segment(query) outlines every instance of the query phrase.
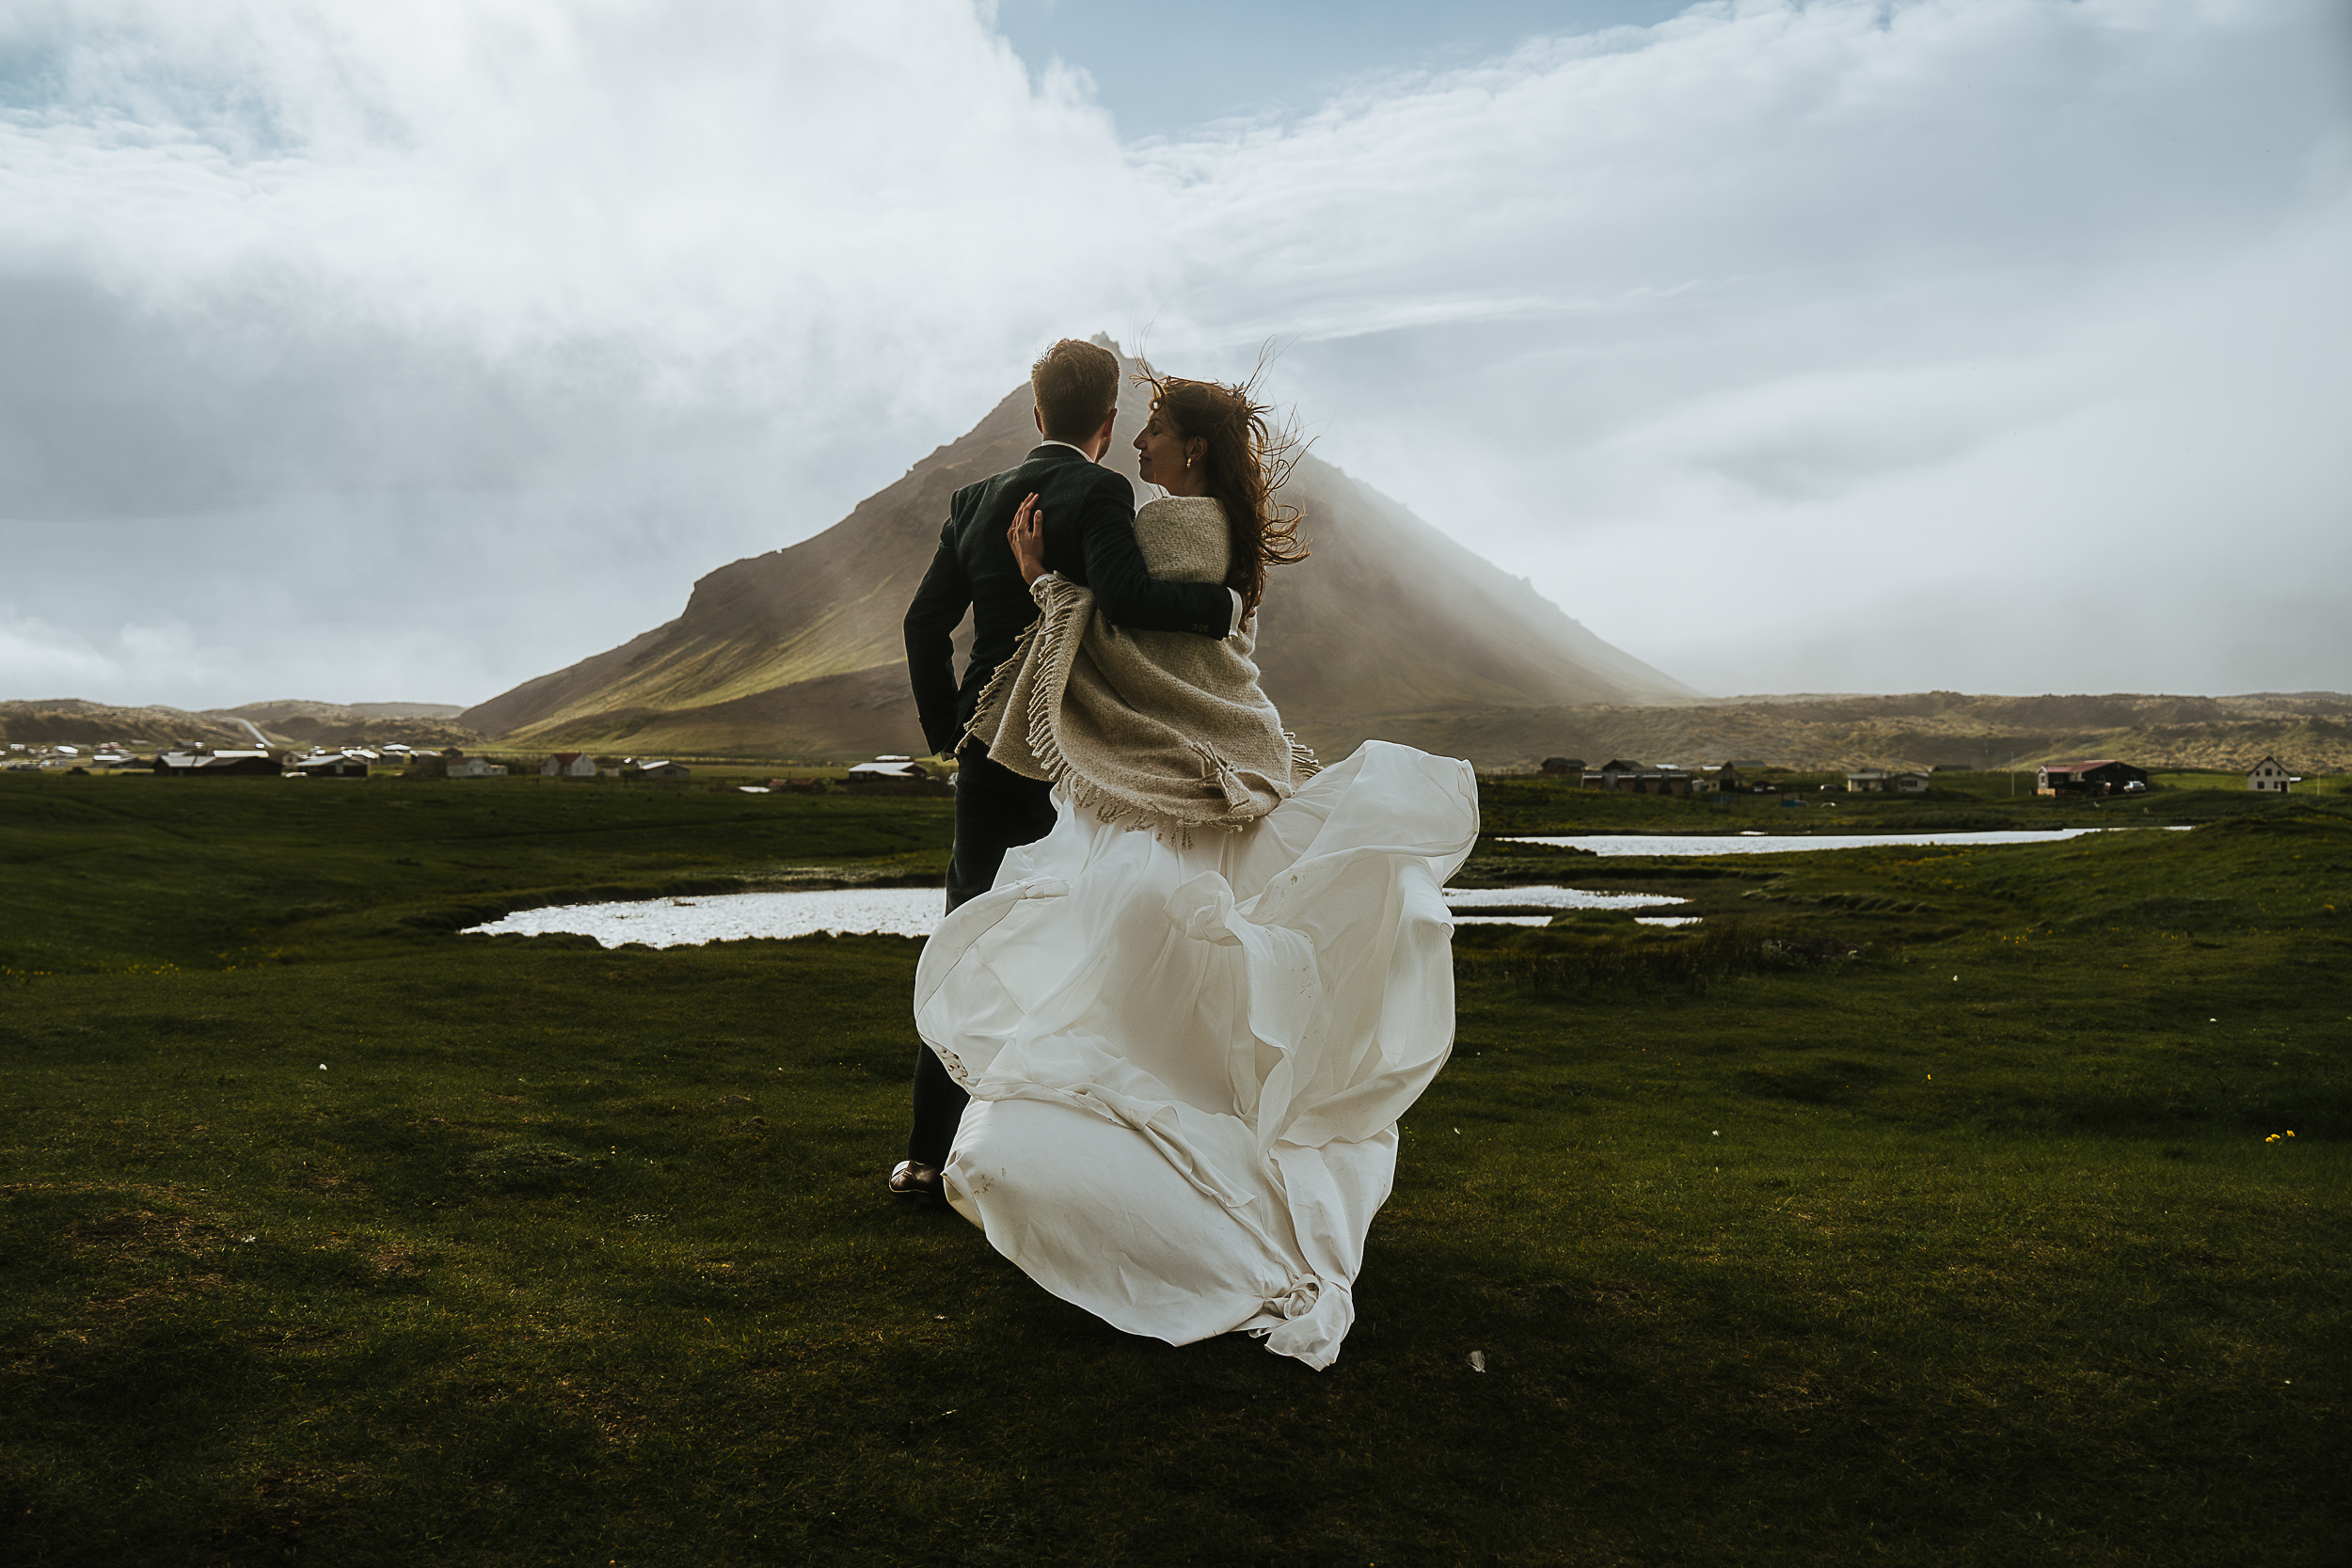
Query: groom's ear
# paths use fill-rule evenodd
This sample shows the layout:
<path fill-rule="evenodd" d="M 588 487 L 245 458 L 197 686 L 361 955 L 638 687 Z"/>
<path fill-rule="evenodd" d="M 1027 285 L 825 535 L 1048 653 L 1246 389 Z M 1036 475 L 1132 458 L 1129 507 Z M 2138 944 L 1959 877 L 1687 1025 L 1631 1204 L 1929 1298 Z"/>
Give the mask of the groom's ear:
<path fill-rule="evenodd" d="M 1033 404 L 1033 420 L 1041 436 L 1046 435 L 1046 429 L 1041 408 Z"/>

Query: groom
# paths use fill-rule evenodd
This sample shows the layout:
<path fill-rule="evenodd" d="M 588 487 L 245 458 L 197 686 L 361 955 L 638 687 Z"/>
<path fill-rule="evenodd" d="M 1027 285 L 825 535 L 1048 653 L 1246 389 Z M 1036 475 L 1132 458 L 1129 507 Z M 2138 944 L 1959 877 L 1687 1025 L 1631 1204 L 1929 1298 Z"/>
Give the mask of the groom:
<path fill-rule="evenodd" d="M 983 743 L 961 738 L 990 676 L 1039 612 L 1009 544 L 1007 532 L 1024 498 L 1037 496 L 1046 570 L 1093 590 L 1098 615 L 1117 626 L 1226 638 L 1237 628 L 1243 609 L 1238 594 L 1219 584 L 1166 582 L 1151 578 L 1134 533 L 1134 492 L 1127 478 L 1099 465 L 1112 439 L 1120 372 L 1116 355 L 1096 344 L 1064 338 L 1035 361 L 1030 377 L 1041 441 L 1020 465 L 955 493 L 936 555 L 904 618 L 905 647 L 918 716 L 931 751 L 958 756 L 954 844 L 946 882 L 948 911 L 991 888 L 1006 850 L 1045 836 L 1055 820 L 1050 784 L 1012 772 L 991 759 Z M 944 1202 L 939 1176 L 967 1098 L 927 1047 L 917 1049 L 908 1156 L 890 1175 L 890 1191 L 930 1206 Z M 960 684 L 954 673 L 950 637 L 969 607 L 975 623 L 972 653 Z"/>

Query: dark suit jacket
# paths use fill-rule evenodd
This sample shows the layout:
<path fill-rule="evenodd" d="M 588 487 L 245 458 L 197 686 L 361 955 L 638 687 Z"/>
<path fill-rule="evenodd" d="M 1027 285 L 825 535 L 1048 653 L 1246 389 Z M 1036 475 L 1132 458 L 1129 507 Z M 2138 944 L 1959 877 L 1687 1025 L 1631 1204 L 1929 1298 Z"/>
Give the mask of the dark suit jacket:
<path fill-rule="evenodd" d="M 1133 491 L 1127 479 L 1066 446 L 1040 445 L 1020 466 L 954 493 L 936 555 L 904 618 L 909 672 L 926 740 L 935 752 L 952 752 L 991 675 L 1038 612 L 1005 536 L 1022 499 L 1037 492 L 1044 517 L 1044 559 L 1048 568 L 1094 591 L 1098 611 L 1111 624 L 1134 629 L 1191 632 L 1222 639 L 1232 627 L 1232 597 L 1223 584 L 1166 582 L 1151 578 L 1135 537 Z M 976 621 L 972 656 L 960 684 L 954 675 L 950 637 L 969 606 Z"/>

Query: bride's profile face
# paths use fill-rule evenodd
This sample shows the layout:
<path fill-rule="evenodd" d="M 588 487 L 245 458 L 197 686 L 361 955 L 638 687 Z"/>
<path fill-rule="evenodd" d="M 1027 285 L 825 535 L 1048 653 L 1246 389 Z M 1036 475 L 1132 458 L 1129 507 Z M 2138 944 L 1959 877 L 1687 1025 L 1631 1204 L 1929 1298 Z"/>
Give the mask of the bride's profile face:
<path fill-rule="evenodd" d="M 1139 478 L 1178 495 L 1200 494 L 1200 472 L 1197 465 L 1205 452 L 1206 441 L 1196 438 L 1188 441 L 1182 437 L 1163 412 L 1154 408 L 1133 444 L 1138 454 Z M 1194 467 L 1187 469 L 1187 455 L 1193 458 Z"/>

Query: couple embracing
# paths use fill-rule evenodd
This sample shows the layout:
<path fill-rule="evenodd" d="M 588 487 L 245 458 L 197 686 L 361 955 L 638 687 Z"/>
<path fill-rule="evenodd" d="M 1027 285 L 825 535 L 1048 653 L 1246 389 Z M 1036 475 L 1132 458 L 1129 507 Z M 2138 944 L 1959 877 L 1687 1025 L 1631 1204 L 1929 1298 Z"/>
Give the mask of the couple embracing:
<path fill-rule="evenodd" d="M 1128 480 L 1104 466 L 1121 388 L 1119 359 L 1099 345 L 1064 339 L 1032 367 L 1040 443 L 1019 466 L 955 494 L 939 548 L 904 621 L 912 682 L 929 745 L 960 760 L 946 914 L 917 966 L 914 1131 L 890 1189 L 912 1202 L 950 1205 L 1043 1288 L 1127 1331 L 1180 1343 L 1241 1330 L 1319 1370 L 1331 1364 L 1351 1323 L 1365 1235 L 1394 1178 L 1398 1121 L 1444 1063 L 1454 1035 L 1451 924 L 1441 889 L 1476 840 L 1477 791 L 1468 764 L 1375 740 L 1327 768 L 1295 744 L 1262 690 L 1253 654 L 1269 567 L 1304 556 L 1272 495 L 1283 477 L 1282 452 L 1248 388 L 1148 376 L 1151 414 L 1135 443 L 1141 477 L 1166 493 L 1136 512 Z M 949 638 L 969 609 L 975 641 L 959 682 Z"/>

